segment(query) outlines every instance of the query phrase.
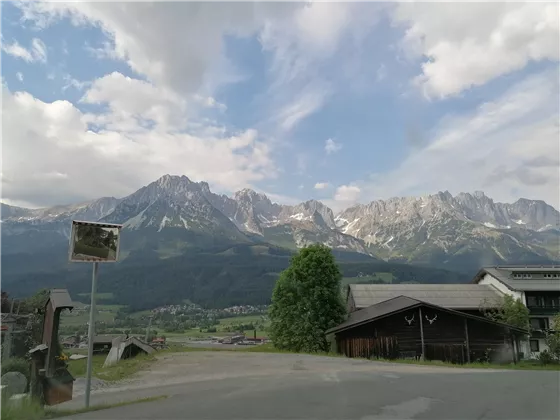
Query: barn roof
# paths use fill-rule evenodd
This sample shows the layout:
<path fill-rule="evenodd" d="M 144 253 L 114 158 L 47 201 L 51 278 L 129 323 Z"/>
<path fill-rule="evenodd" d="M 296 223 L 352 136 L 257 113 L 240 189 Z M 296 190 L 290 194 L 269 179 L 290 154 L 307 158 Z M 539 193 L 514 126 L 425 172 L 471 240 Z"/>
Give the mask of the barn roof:
<path fill-rule="evenodd" d="M 353 328 L 396 313 L 422 306 L 428 307 L 465 318 L 473 319 L 480 322 L 501 326 L 523 334 L 528 334 L 529 331 L 513 326 L 491 320 L 487 318 L 468 314 L 450 309 L 442 307 L 405 296 L 399 296 L 373 305 L 363 310 L 354 312 L 350 315 L 349 319 L 338 326 L 330 329 L 326 333 L 336 333 Z"/>
<path fill-rule="evenodd" d="M 560 279 L 556 278 L 545 278 L 544 276 L 548 274 L 560 274 L 560 266 L 556 265 L 548 266 L 506 266 L 482 267 L 471 282 L 476 284 L 483 278 L 486 273 L 500 281 L 512 290 L 519 291 L 560 291 Z M 532 278 L 526 279 L 518 279 L 513 277 L 513 274 L 526 273 L 531 274 Z"/>
<path fill-rule="evenodd" d="M 499 291 L 493 287 L 488 285 L 470 284 L 349 284 L 349 292 L 357 309 L 366 308 L 384 301 L 400 296 L 404 296 L 419 300 L 446 308 L 455 309 L 477 309 L 486 302 L 492 303 L 502 296 Z"/>

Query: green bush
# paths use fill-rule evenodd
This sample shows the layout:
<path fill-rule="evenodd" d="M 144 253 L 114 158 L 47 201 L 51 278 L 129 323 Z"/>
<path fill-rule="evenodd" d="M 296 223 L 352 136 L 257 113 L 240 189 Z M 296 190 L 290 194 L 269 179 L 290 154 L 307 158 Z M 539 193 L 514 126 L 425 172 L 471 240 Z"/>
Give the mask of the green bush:
<path fill-rule="evenodd" d="M 30 377 L 30 363 L 28 360 L 21 358 L 12 358 L 2 363 L 1 368 L 1 373 L 2 377 L 5 373 L 12 372 L 19 372 L 26 376 L 29 385 Z"/>
<path fill-rule="evenodd" d="M 554 359 L 552 355 L 548 350 L 541 351 L 538 357 L 539 360 L 542 365 L 548 365 L 554 362 Z"/>

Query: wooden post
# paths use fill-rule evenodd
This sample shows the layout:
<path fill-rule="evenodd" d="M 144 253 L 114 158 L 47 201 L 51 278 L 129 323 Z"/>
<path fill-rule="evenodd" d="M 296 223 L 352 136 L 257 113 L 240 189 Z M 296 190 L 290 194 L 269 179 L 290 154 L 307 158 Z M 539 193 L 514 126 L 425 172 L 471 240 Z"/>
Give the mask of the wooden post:
<path fill-rule="evenodd" d="M 511 340 L 512 350 L 512 359 L 514 364 L 517 363 L 517 353 L 515 344 L 515 340 L 514 336 L 510 330 L 509 332 Z"/>
<path fill-rule="evenodd" d="M 424 336 L 423 327 L 422 314 L 422 310 L 420 306 L 419 309 L 420 325 L 421 345 L 421 360 L 425 360 L 425 349 Z"/>
<path fill-rule="evenodd" d="M 11 357 L 12 349 L 11 351 L 12 345 L 13 323 L 10 321 L 7 325 L 7 330 L 5 333 L 4 341 L 4 345 L 2 357 L 2 360 L 4 363 L 10 359 Z"/>
<path fill-rule="evenodd" d="M 468 330 L 468 323 L 467 318 L 464 318 L 464 323 L 465 335 L 466 343 L 467 359 L 467 363 L 469 363 L 471 362 L 470 357 L 470 348 Z"/>

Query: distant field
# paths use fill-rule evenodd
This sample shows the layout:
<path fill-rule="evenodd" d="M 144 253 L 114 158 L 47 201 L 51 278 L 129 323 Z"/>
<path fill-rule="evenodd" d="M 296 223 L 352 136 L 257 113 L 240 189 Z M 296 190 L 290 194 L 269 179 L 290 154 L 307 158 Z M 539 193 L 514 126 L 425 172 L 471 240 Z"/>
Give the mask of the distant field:
<path fill-rule="evenodd" d="M 114 296 L 112 292 L 107 292 L 109 293 L 96 293 L 96 299 L 101 299 L 110 300 L 114 299 Z M 89 300 L 90 298 L 91 293 L 79 293 L 78 296 L 86 298 Z"/>
<path fill-rule="evenodd" d="M 130 314 L 129 316 L 134 319 L 138 319 L 143 317 L 145 316 L 149 316 L 153 313 L 152 312 L 151 310 L 146 310 L 142 311 L 136 312 Z"/>
<path fill-rule="evenodd" d="M 85 325 L 89 320 L 89 310 L 87 311 L 83 311 L 79 313 L 69 313 L 63 312 L 61 316 L 61 327 L 66 326 Z M 96 317 L 96 321 L 101 322 L 112 322 L 119 308 L 124 307 L 121 305 L 96 305 L 97 313 Z"/>
<path fill-rule="evenodd" d="M 261 320 L 264 315 L 244 315 L 240 316 L 237 316 L 225 318 L 220 319 L 220 324 L 227 324 L 248 323 L 257 322 Z"/>
<path fill-rule="evenodd" d="M 229 333 L 225 331 L 225 327 L 235 325 L 240 323 L 245 324 L 253 323 L 261 320 L 261 315 L 245 315 L 243 316 L 225 318 L 220 320 L 220 324 L 216 326 L 217 332 L 200 332 L 199 328 L 188 330 L 183 333 L 172 332 L 168 332 L 161 330 L 156 326 L 153 328 L 158 331 L 158 335 L 164 335 L 168 338 L 174 339 L 187 338 L 204 338 L 224 336 Z M 257 330 L 256 335 L 258 337 L 268 336 L 266 330 Z M 247 337 L 253 337 L 254 333 L 253 329 L 244 331 Z M 266 329 L 268 326 L 268 320 L 265 324 Z"/>
<path fill-rule="evenodd" d="M 383 272 L 379 272 L 374 275 L 363 276 L 361 277 L 344 277 L 342 280 L 342 285 L 345 286 L 349 284 L 353 284 L 368 283 L 375 280 L 379 281 L 383 281 L 385 283 L 392 283 L 394 278 L 392 273 Z"/>

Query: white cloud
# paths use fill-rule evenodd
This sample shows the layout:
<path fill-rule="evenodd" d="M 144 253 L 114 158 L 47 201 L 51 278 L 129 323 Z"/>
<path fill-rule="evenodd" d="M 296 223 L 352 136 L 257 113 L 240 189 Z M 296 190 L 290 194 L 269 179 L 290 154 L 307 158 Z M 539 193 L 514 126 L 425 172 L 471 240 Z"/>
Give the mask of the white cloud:
<path fill-rule="evenodd" d="M 36 61 L 40 61 L 41 62 L 46 63 L 47 59 L 47 49 L 44 43 L 40 39 L 36 38 L 35 37 L 32 41 L 32 54 Z"/>
<path fill-rule="evenodd" d="M 387 74 L 387 70 L 385 65 L 383 64 L 381 64 L 377 70 L 376 74 L 376 78 L 377 82 L 380 82 L 386 78 Z"/>
<path fill-rule="evenodd" d="M 23 82 L 24 78 L 23 74 L 21 72 L 17 72 L 16 74 L 16 78 L 21 82 Z"/>
<path fill-rule="evenodd" d="M 289 131 L 295 127 L 300 122 L 321 108 L 325 102 L 328 92 L 324 89 L 316 89 L 302 94 L 293 101 L 287 104 L 281 109 L 277 113 L 276 119 L 280 122 L 280 127 L 285 131 Z"/>
<path fill-rule="evenodd" d="M 330 184 L 327 182 L 319 182 L 315 184 L 314 188 L 318 190 L 321 190 L 326 189 L 330 187 Z"/>
<path fill-rule="evenodd" d="M 332 154 L 337 152 L 341 150 L 342 148 L 342 144 L 335 142 L 332 138 L 331 140 L 330 138 L 326 140 L 325 145 L 325 150 L 327 154 Z"/>
<path fill-rule="evenodd" d="M 555 2 L 512 2 L 426 3 L 398 3 L 394 11 L 393 18 L 394 22 L 408 27 L 402 44 L 411 57 L 426 57 L 422 67 L 422 73 L 414 81 L 424 92 L 426 96 L 442 98 L 448 96 L 456 95 L 473 86 L 480 86 L 497 77 L 523 68 L 531 61 L 558 60 L 560 53 L 560 40 L 559 5 Z"/>
<path fill-rule="evenodd" d="M 338 202 L 349 203 L 355 203 L 359 198 L 361 193 L 361 189 L 355 185 L 342 185 L 337 188 L 334 196 L 334 200 Z"/>
<path fill-rule="evenodd" d="M 70 88 L 71 87 L 79 91 L 81 91 L 91 84 L 88 82 L 83 82 L 78 80 L 74 78 L 68 74 L 67 74 L 63 76 L 64 83 L 65 83 L 62 89 L 64 91 Z"/>
<path fill-rule="evenodd" d="M 262 192 L 274 203 L 276 203 L 284 205 L 295 205 L 301 203 L 302 200 L 298 198 L 294 197 L 277 194 L 266 192 Z"/>
<path fill-rule="evenodd" d="M 210 96 L 204 96 L 197 94 L 192 98 L 206 108 L 215 108 L 224 111 L 228 108 L 225 104 L 219 102 L 214 98 Z"/>
<path fill-rule="evenodd" d="M 46 63 L 47 59 L 47 50 L 45 45 L 39 38 L 34 38 L 31 42 L 31 47 L 28 49 L 22 46 L 16 41 L 10 44 L 3 43 L 2 48 L 4 52 L 16 58 L 18 58 L 30 63 L 39 62 Z"/>
<path fill-rule="evenodd" d="M 108 34 L 111 39 L 101 49 L 92 49 L 104 55 L 126 61 L 132 70 L 146 76 L 154 83 L 182 93 L 194 93 L 205 83 L 205 76 L 210 68 L 219 64 L 223 53 L 223 37 L 226 33 L 239 36 L 251 35 L 261 27 L 266 20 L 290 13 L 300 5 L 263 3 L 161 2 L 27 2 L 18 4 L 26 18 L 43 27 L 65 16 L 70 17 L 75 25 L 95 24 Z"/>
<path fill-rule="evenodd" d="M 560 89 L 557 71 L 553 70 L 528 77 L 495 100 L 482 104 L 472 113 L 460 116 L 449 116 L 441 120 L 428 145 L 414 152 L 393 170 L 388 173 L 374 175 L 369 181 L 357 182 L 367 200 L 397 196 L 420 195 L 445 190 L 455 193 L 482 190 L 495 199 L 510 202 L 522 197 L 532 199 L 542 199 L 559 208 L 559 169 L 560 145 L 559 118 Z"/>
<path fill-rule="evenodd" d="M 340 48 L 352 45 L 374 21 L 374 8 L 345 2 L 335 3 L 247 3 L 159 2 L 24 2 L 19 4 L 25 18 L 35 22 L 40 26 L 46 26 L 63 17 L 70 17 L 75 25 L 98 25 L 110 38 L 100 46 L 88 46 L 89 50 L 98 57 L 123 60 L 136 72 L 145 76 L 153 83 L 183 94 L 201 93 L 205 97 L 214 97 L 221 84 L 236 82 L 250 76 L 240 74 L 224 55 L 223 35 L 245 36 L 258 34 L 264 49 L 272 53 L 271 88 L 263 100 L 268 105 L 261 111 L 272 118 L 261 117 L 277 124 L 282 131 L 288 131 L 321 108 L 331 93 L 330 80 L 318 77 L 317 70 L 320 66 L 333 67 L 328 62 Z M 351 44 L 343 42 L 347 37 Z"/>
<path fill-rule="evenodd" d="M 187 101 L 182 97 L 165 88 L 159 88 L 148 82 L 127 77 L 116 71 L 94 81 L 90 88 L 80 100 L 85 103 L 102 104 L 108 105 L 109 113 L 95 116 L 91 116 L 91 122 L 98 124 L 109 124 L 108 128 L 115 130 L 127 130 L 127 126 L 142 129 L 138 124 L 138 120 L 168 128 L 184 128 L 186 124 Z"/>
<path fill-rule="evenodd" d="M 24 202 L 37 206 L 42 206 L 79 201 L 108 195 L 123 196 L 167 173 L 185 173 L 194 180 L 206 180 L 216 188 L 231 191 L 250 186 L 257 181 L 275 177 L 276 169 L 271 159 L 269 146 L 260 140 L 255 130 L 219 136 L 216 132 L 194 135 L 185 130 L 178 131 L 173 108 L 179 106 L 174 96 L 166 96 L 160 91 L 152 95 L 153 86 L 143 85 L 142 81 L 127 80 L 121 75 L 114 73 L 95 82 L 84 96 L 85 101 L 108 104 L 108 110 L 101 117 L 83 112 L 67 101 L 43 102 L 24 92 L 3 92 L 3 196 L 12 202 Z M 144 127 L 141 120 L 148 117 L 158 120 L 156 125 Z M 90 129 L 92 122 L 98 126 L 94 132 Z M 119 85 L 130 87 L 119 90 Z"/>
<path fill-rule="evenodd" d="M 377 8 L 362 4 L 347 2 L 309 2 L 300 4 L 293 14 L 284 19 L 269 19 L 260 33 L 260 40 L 264 50 L 271 53 L 272 59 L 269 70 L 271 85 L 266 97 L 269 107 L 269 112 L 279 124 L 282 130 L 289 131 L 322 108 L 330 97 L 340 86 L 340 82 L 346 75 L 346 67 L 356 65 L 346 58 L 342 64 L 337 54 L 342 50 L 356 49 L 365 33 L 375 25 Z M 361 60 L 362 54 L 354 54 Z M 343 82 L 343 88 L 347 88 L 348 84 Z"/>

